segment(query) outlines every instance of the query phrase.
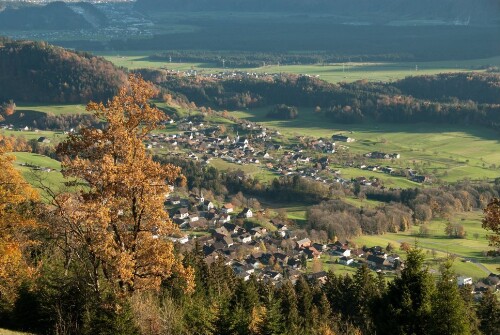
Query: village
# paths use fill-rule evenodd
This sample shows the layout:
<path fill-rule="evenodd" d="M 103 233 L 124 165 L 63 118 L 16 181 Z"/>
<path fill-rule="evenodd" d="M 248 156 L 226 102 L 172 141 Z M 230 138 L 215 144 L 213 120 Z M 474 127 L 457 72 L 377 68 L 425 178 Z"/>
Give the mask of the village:
<path fill-rule="evenodd" d="M 247 281 L 252 274 L 259 279 L 277 283 L 286 278 L 294 281 L 304 272 L 320 281 L 326 279 L 326 273 L 323 269 L 322 260 L 353 267 L 359 266 L 364 263 L 376 271 L 387 273 L 401 270 L 405 266 L 399 255 L 392 253 L 388 254 L 381 246 L 358 248 L 348 242 L 322 243 L 312 240 L 290 226 L 286 219 L 275 217 L 271 219 L 267 218 L 266 210 L 253 210 L 247 207 L 238 208 L 231 203 L 226 203 L 218 207 L 211 201 L 204 198 L 203 194 L 197 195 L 191 194 L 187 199 L 173 195 L 167 201 L 167 207 L 170 211 L 173 222 L 183 231 L 183 235 L 171 239 L 187 248 L 201 247 L 206 262 L 210 264 L 220 258 L 235 271 L 237 275 Z"/>
<path fill-rule="evenodd" d="M 214 159 L 219 159 L 238 165 L 255 165 L 272 173 L 277 176 L 292 176 L 296 175 L 326 184 L 339 183 L 347 187 L 352 183 L 379 188 L 384 188 L 383 183 L 377 178 L 367 178 L 361 175 L 354 178 L 343 178 L 341 169 L 331 165 L 331 158 L 338 153 L 348 152 L 349 148 L 346 144 L 354 142 L 356 139 L 340 134 L 334 134 L 330 139 L 298 137 L 289 142 L 277 131 L 256 123 L 235 118 L 230 119 L 235 123 L 232 134 L 219 124 L 185 118 L 177 121 L 169 120 L 168 124 L 176 126 L 180 133 L 159 133 L 151 134 L 146 144 L 149 149 L 162 153 L 167 148 L 169 154 L 178 155 L 197 161 L 207 165 Z M 427 183 L 431 182 L 430 178 L 419 174 L 411 168 L 401 169 L 386 165 L 358 163 L 356 159 L 344 162 L 344 167 L 354 167 L 360 170 L 377 172 L 411 180 L 418 183 Z M 372 159 L 392 161 L 400 159 L 400 153 L 369 152 L 363 156 L 367 159 Z"/>
<path fill-rule="evenodd" d="M 181 236 L 169 238 L 184 250 L 196 248 L 202 252 L 204 260 L 208 264 L 219 261 L 232 268 L 236 275 L 246 281 L 253 275 L 258 279 L 278 285 L 284 280 L 296 281 L 304 272 L 309 279 L 325 282 L 327 275 L 325 264 L 335 264 L 356 269 L 364 264 L 377 273 L 390 276 L 396 276 L 405 266 L 402 257 L 389 246 L 358 246 L 354 243 L 347 241 L 326 242 L 324 238 L 307 236 L 287 220 L 276 216 L 271 219 L 265 209 L 253 210 L 247 207 L 239 208 L 229 202 L 219 206 L 204 197 L 202 193 L 196 195 L 192 193 L 185 199 L 174 194 L 165 201 L 173 222 L 181 229 Z M 479 294 L 489 289 L 495 291 L 500 289 L 500 276 L 491 273 L 486 279 L 475 282 L 469 277 L 461 276 L 457 278 L 457 286 L 472 285 L 473 292 Z"/>

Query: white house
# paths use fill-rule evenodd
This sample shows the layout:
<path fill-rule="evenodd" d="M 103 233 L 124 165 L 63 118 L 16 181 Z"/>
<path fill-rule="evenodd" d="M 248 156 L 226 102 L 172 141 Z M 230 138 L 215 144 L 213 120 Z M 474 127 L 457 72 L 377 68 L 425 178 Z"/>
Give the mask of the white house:
<path fill-rule="evenodd" d="M 251 210 L 252 209 L 246 208 L 245 207 L 241 213 L 239 213 L 238 217 L 248 218 L 252 218 L 253 216 L 253 214 Z"/>
<path fill-rule="evenodd" d="M 472 278 L 468 277 L 460 276 L 457 278 L 457 282 L 459 286 L 470 285 L 474 284 Z"/>
<path fill-rule="evenodd" d="M 338 248 L 334 251 L 334 252 L 339 255 L 342 256 L 346 257 L 350 257 L 351 255 L 351 251 L 350 249 Z"/>
<path fill-rule="evenodd" d="M 176 214 L 180 219 L 184 219 L 188 217 L 189 217 L 189 213 L 187 208 L 180 208 L 176 213 Z"/>

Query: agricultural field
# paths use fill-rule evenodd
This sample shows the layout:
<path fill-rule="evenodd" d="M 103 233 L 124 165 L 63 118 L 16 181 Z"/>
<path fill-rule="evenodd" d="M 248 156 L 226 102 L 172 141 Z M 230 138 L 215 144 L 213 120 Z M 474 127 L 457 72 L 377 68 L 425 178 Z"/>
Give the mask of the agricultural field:
<path fill-rule="evenodd" d="M 210 165 L 222 171 L 233 170 L 240 170 L 244 172 L 247 176 L 251 176 L 260 180 L 267 182 L 279 176 L 272 172 L 267 170 L 260 165 L 257 164 L 247 165 L 238 164 L 226 161 L 219 158 L 217 158 L 210 161 Z"/>
<path fill-rule="evenodd" d="M 354 62 L 308 65 L 272 65 L 255 68 L 222 68 L 220 64 L 173 62 L 153 60 L 149 58 L 147 53 L 141 54 L 120 54 L 100 54 L 105 58 L 118 66 L 133 70 L 143 68 L 159 69 L 159 68 L 182 71 L 197 70 L 199 74 L 205 74 L 237 70 L 248 72 L 267 73 L 284 73 L 305 74 L 318 77 L 330 83 L 345 82 L 352 82 L 360 80 L 379 81 L 387 82 L 415 75 L 429 75 L 441 73 L 457 72 L 478 71 L 482 68 L 490 66 L 500 66 L 500 57 L 484 59 L 456 61 L 416 62 Z"/>
<path fill-rule="evenodd" d="M 56 115 L 81 114 L 88 113 L 86 110 L 86 106 L 81 104 L 64 104 L 60 105 L 52 104 L 39 104 L 41 103 L 34 104 L 18 103 L 15 110 L 25 114 L 32 112 L 37 112 Z"/>
<path fill-rule="evenodd" d="M 65 139 L 66 135 L 62 132 L 46 131 L 38 131 L 5 130 L 0 130 L 0 135 L 7 136 L 23 137 L 28 140 L 37 139 L 44 137 L 48 138 L 51 142 L 51 144 L 56 144 Z"/>
<path fill-rule="evenodd" d="M 353 142 L 344 144 L 348 147 L 348 152 L 362 154 L 374 151 L 378 151 L 390 153 L 395 152 L 401 154 L 401 159 L 392 160 L 366 160 L 370 163 L 405 168 L 420 168 L 439 177 L 443 182 L 451 182 L 467 178 L 473 180 L 494 179 L 500 177 L 500 144 L 498 134 L 493 130 L 483 127 L 434 124 L 425 123 L 411 124 L 387 124 L 375 122 L 349 125 L 325 121 L 324 116 L 315 114 L 312 109 L 300 109 L 298 118 L 291 120 L 272 120 L 265 117 L 271 107 L 230 112 L 234 116 L 260 123 L 278 130 L 287 137 L 304 136 L 329 138 L 334 134 L 342 133 L 357 140 Z M 358 169 L 338 167 L 343 175 L 350 177 L 363 175 L 367 178 L 371 176 L 385 180 L 388 186 L 397 187 L 417 187 L 417 184 L 403 178 L 390 176 L 379 172 L 362 171 Z"/>
<path fill-rule="evenodd" d="M 424 237 L 419 236 L 419 226 L 413 226 L 408 232 L 394 233 L 388 233 L 383 235 L 371 236 L 361 236 L 353 240 L 359 246 L 373 246 L 377 245 L 385 247 L 390 243 L 394 246 L 397 252 L 402 253 L 398 250 L 401 243 L 406 242 L 412 245 L 416 243 L 426 254 L 426 263 L 433 270 L 437 272 L 439 265 L 439 260 L 449 255 L 455 257 L 454 266 L 455 271 L 460 275 L 469 276 L 475 279 L 486 276 L 492 272 L 497 273 L 500 266 L 500 257 L 493 258 L 484 256 L 484 252 L 489 250 L 488 243 L 486 239 L 486 231 L 481 228 L 482 211 L 476 211 L 472 212 L 457 213 L 450 221 L 463 225 L 467 234 L 465 238 L 450 238 L 446 236 L 444 232 L 446 221 L 441 219 L 436 219 L 428 224 L 429 232 L 428 236 Z"/>
<path fill-rule="evenodd" d="M 394 252 L 405 258 L 405 252 L 398 249 L 402 243 L 406 242 L 412 245 L 417 244 L 424 252 L 426 265 L 432 274 L 438 275 L 441 262 L 449 256 L 453 258 L 453 268 L 457 275 L 471 277 L 475 280 L 486 277 L 491 273 L 497 273 L 500 266 L 500 257 L 493 258 L 483 256 L 483 252 L 489 249 L 486 239 L 486 232 L 481 228 L 480 217 L 480 212 L 459 213 L 453 220 L 459 220 L 465 227 L 467 234 L 466 238 L 460 239 L 448 238 L 444 233 L 445 223 L 441 220 L 436 220 L 428 224 L 431 230 L 428 237 L 418 237 L 419 226 L 414 226 L 409 232 L 397 233 L 390 233 L 374 236 L 359 236 L 352 241 L 359 247 L 366 246 L 380 246 L 384 248 L 390 243 L 395 247 Z M 321 259 L 322 266 L 325 271 L 331 270 L 338 274 L 355 274 L 356 266 L 347 266 L 336 262 L 341 257 L 324 254 Z M 394 274 L 388 273 L 387 279 L 393 278 Z M 308 269 L 312 269 L 312 262 L 308 262 Z"/>
<path fill-rule="evenodd" d="M 61 168 L 61 163 L 46 156 L 31 153 L 23 152 L 15 152 L 14 155 L 16 157 L 15 166 L 22 174 L 26 181 L 39 190 L 42 199 L 48 195 L 41 188 L 41 186 L 50 186 L 54 191 L 63 190 L 65 187 L 64 182 L 67 181 L 60 172 Z"/>

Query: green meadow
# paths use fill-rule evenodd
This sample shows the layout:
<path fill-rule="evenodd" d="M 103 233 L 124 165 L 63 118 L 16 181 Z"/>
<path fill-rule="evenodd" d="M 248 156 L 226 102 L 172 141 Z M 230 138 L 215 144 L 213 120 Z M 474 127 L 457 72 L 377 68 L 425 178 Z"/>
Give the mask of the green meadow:
<path fill-rule="evenodd" d="M 15 152 L 14 155 L 16 157 L 15 166 L 22 174 L 26 181 L 39 190 L 42 199 L 46 197 L 47 195 L 43 188 L 45 187 L 49 187 L 54 191 L 62 190 L 66 187 L 63 182 L 67 181 L 60 172 L 61 168 L 61 163 L 46 156 L 37 154 L 24 152 Z M 46 168 L 50 169 L 50 173 L 48 170 L 43 170 Z"/>
<path fill-rule="evenodd" d="M 371 236 L 366 235 L 355 238 L 354 241 L 358 246 L 373 246 L 378 245 L 385 248 L 390 242 L 396 249 L 396 253 L 405 254 L 398 249 L 402 242 L 406 242 L 412 245 L 416 244 L 425 251 L 426 258 L 426 262 L 431 269 L 438 270 L 440 261 L 447 256 L 451 256 L 455 258 L 454 263 L 454 268 L 457 274 L 472 277 L 476 279 L 487 276 L 491 272 L 497 273 L 500 266 L 500 257 L 493 258 L 484 256 L 484 252 L 490 249 L 486 237 L 487 232 L 481 228 L 482 211 L 475 211 L 473 212 L 458 213 L 450 220 L 464 226 L 466 233 L 466 237 L 462 239 L 458 238 L 450 238 L 446 236 L 444 232 L 446 221 L 441 219 L 436 219 L 428 224 L 429 230 L 429 235 L 424 237 L 419 235 L 419 226 L 413 226 L 408 232 L 392 233 L 387 233 L 383 235 Z"/>
<path fill-rule="evenodd" d="M 430 174 L 437 175 L 443 182 L 451 182 L 468 178 L 472 180 L 494 179 L 500 177 L 500 136 L 493 130 L 483 127 L 435 124 L 427 123 L 403 124 L 368 122 L 360 124 L 342 124 L 326 121 L 323 115 L 317 115 L 310 109 L 300 109 L 298 118 L 291 120 L 272 120 L 265 116 L 271 107 L 231 112 L 233 116 L 260 123 L 278 130 L 285 136 L 291 138 L 298 136 L 308 136 L 316 138 L 329 138 L 334 134 L 344 134 L 354 138 L 355 142 L 344 144 L 348 152 L 360 154 L 375 151 L 391 153 L 396 152 L 401 154 L 401 159 L 389 160 L 376 160 L 366 159 L 367 164 L 387 165 L 393 167 L 421 169 Z M 389 186 L 398 187 L 415 187 L 419 185 L 400 177 L 390 176 L 382 173 L 351 168 L 336 167 L 347 177 L 363 176 L 367 178 L 371 176 L 385 180 Z"/>
<path fill-rule="evenodd" d="M 0 135 L 6 136 L 10 136 L 23 137 L 28 140 L 34 139 L 38 139 L 41 137 L 45 137 L 51 140 L 51 144 L 57 143 L 65 139 L 66 135 L 61 132 L 47 131 L 27 131 L 7 130 L 0 130 Z"/>
<path fill-rule="evenodd" d="M 318 77 L 326 81 L 334 83 L 341 82 L 351 82 L 360 80 L 379 81 L 387 82 L 415 75 L 429 75 L 448 72 L 482 71 L 481 68 L 489 66 L 500 66 L 500 57 L 483 59 L 452 61 L 418 62 L 352 62 L 325 64 L 303 65 L 272 65 L 255 68 L 221 68 L 220 64 L 202 63 L 193 63 L 161 61 L 150 59 L 148 53 L 100 54 L 117 66 L 132 70 L 143 68 L 176 70 L 181 71 L 196 70 L 201 74 L 215 73 L 230 70 L 239 70 L 247 72 L 270 73 L 284 73 L 305 74 Z"/>
<path fill-rule="evenodd" d="M 247 176 L 251 176 L 265 182 L 270 181 L 278 176 L 278 175 L 268 170 L 260 164 L 239 164 L 226 161 L 222 159 L 217 158 L 210 161 L 209 165 L 223 171 L 234 170 L 240 170 L 244 172 Z"/>
<path fill-rule="evenodd" d="M 428 224 L 430 231 L 429 237 L 418 237 L 419 226 L 414 226 L 409 232 L 391 233 L 374 236 L 362 236 L 355 238 L 351 241 L 359 247 L 365 246 L 369 247 L 380 246 L 384 248 L 390 243 L 395 247 L 393 252 L 398 254 L 404 259 L 406 255 L 405 251 L 399 250 L 401 243 L 406 242 L 412 245 L 416 245 L 423 250 L 425 257 L 425 263 L 431 273 L 438 275 L 440 264 L 450 256 L 453 260 L 453 269 L 458 276 L 466 276 L 471 277 L 475 280 L 486 277 L 491 273 L 497 273 L 500 266 L 500 257 L 493 258 L 484 256 L 483 252 L 489 249 L 486 237 L 486 232 L 481 227 L 480 212 L 459 213 L 454 219 L 458 219 L 464 225 L 467 235 L 464 239 L 447 238 L 444 233 L 445 222 L 441 220 L 435 220 Z M 321 258 L 323 270 L 331 270 L 338 274 L 354 274 L 357 268 L 353 265 L 345 266 L 336 261 L 341 257 L 324 254 Z M 312 269 L 312 262 L 308 262 L 308 270 Z M 388 279 L 392 278 L 395 274 L 389 274 Z"/>
<path fill-rule="evenodd" d="M 81 104 L 64 104 L 60 105 L 52 104 L 42 104 L 38 103 L 36 104 L 18 103 L 16 107 L 16 111 L 22 113 L 37 112 L 56 115 L 77 114 L 82 114 L 86 113 L 86 106 Z"/>

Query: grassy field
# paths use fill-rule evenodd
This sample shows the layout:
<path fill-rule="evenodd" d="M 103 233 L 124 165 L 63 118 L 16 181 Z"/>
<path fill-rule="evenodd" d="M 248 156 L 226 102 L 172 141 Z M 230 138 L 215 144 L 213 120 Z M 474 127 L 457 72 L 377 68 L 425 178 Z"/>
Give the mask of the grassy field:
<path fill-rule="evenodd" d="M 213 73 L 228 70 L 240 70 L 248 72 L 269 73 L 290 73 L 311 75 L 332 83 L 343 82 L 351 82 L 359 80 L 380 81 L 392 81 L 415 75 L 428 75 L 447 72 L 477 71 L 483 66 L 500 66 L 500 57 L 483 59 L 456 61 L 418 62 L 379 62 L 375 63 L 361 62 L 356 62 L 309 65 L 287 65 L 283 66 L 273 65 L 255 68 L 242 69 L 238 68 L 225 69 L 216 64 L 202 63 L 188 63 L 150 60 L 148 52 L 142 54 L 102 54 L 103 57 L 117 65 L 131 70 L 141 68 L 166 69 L 184 71 L 193 69 L 201 73 Z"/>
<path fill-rule="evenodd" d="M 242 170 L 246 175 L 254 177 L 258 177 L 262 181 L 269 181 L 279 176 L 257 164 L 248 164 L 246 165 L 233 163 L 217 158 L 210 161 L 210 165 L 218 169 L 223 171 L 232 170 Z"/>
<path fill-rule="evenodd" d="M 456 257 L 454 264 L 454 269 L 458 275 L 470 276 L 476 279 L 487 276 L 491 272 L 498 272 L 497 268 L 500 267 L 500 257 L 492 258 L 483 256 L 483 252 L 489 249 L 485 230 L 481 228 L 481 220 L 482 214 L 479 210 L 474 212 L 458 213 L 452 220 L 463 225 L 467 234 L 466 238 L 460 239 L 448 238 L 444 233 L 445 221 L 437 219 L 428 224 L 431 233 L 426 237 L 422 237 L 418 236 L 419 226 L 414 226 L 410 231 L 398 233 L 388 233 L 383 235 L 371 236 L 363 236 L 353 239 L 358 246 L 373 246 L 377 245 L 385 247 L 391 242 L 397 250 L 402 242 L 406 242 L 413 245 L 415 242 L 426 252 L 426 263 L 433 269 L 437 271 L 439 266 L 438 260 L 443 258 L 447 255 L 452 255 Z M 431 255 L 433 249 L 436 256 Z"/>
<path fill-rule="evenodd" d="M 52 159 L 46 156 L 24 152 L 17 152 L 13 154 L 16 156 L 15 166 L 22 174 L 28 183 L 39 189 L 42 198 L 46 197 L 46 193 L 40 189 L 40 186 L 50 186 L 54 191 L 61 190 L 65 188 L 64 182 L 66 181 L 60 171 L 61 167 L 60 162 Z M 51 168 L 50 173 L 42 170 L 33 170 L 33 165 L 42 168 Z M 21 166 L 25 164 L 32 165 L 30 166 Z"/>
<path fill-rule="evenodd" d="M 31 111 L 57 115 L 74 114 L 82 114 L 87 113 L 85 109 L 86 109 L 86 105 L 76 104 L 65 104 L 61 105 L 47 104 L 29 104 L 21 103 L 17 104 L 16 111 L 25 113 Z"/>
<path fill-rule="evenodd" d="M 359 247 L 366 246 L 370 247 L 379 245 L 384 248 L 390 243 L 395 247 L 395 252 L 405 258 L 405 253 L 399 250 L 401 243 L 406 242 L 412 245 L 416 243 L 424 250 L 427 265 L 433 273 L 438 273 L 440 261 L 452 254 L 455 258 L 453 268 L 458 275 L 470 276 L 476 279 L 486 277 L 490 272 L 497 273 L 500 266 L 500 257 L 492 258 L 484 256 L 484 252 L 490 249 L 486 236 L 487 232 L 481 227 L 482 212 L 478 211 L 457 213 L 450 221 L 464 226 L 467 236 L 463 239 L 448 238 L 444 232 L 446 221 L 441 219 L 436 219 L 428 224 L 430 234 L 426 237 L 418 236 L 419 226 L 413 226 L 408 232 L 392 233 L 387 233 L 383 235 L 365 235 L 354 238 L 353 242 Z M 265 202 L 261 204 L 276 211 L 282 209 L 287 210 L 288 218 L 294 220 L 301 226 L 306 220 L 307 205 L 290 203 Z M 357 268 L 336 263 L 337 256 L 326 255 L 321 259 L 324 270 L 332 270 L 337 273 L 354 273 Z M 343 200 L 356 206 L 373 207 L 381 203 L 374 201 L 363 201 L 353 198 L 347 198 Z"/>
<path fill-rule="evenodd" d="M 231 112 L 234 116 L 261 123 L 267 126 L 278 129 L 286 137 L 303 136 L 330 138 L 333 134 L 342 133 L 354 138 L 356 142 L 346 144 L 350 152 L 362 154 L 373 151 L 396 152 L 401 154 L 401 159 L 392 161 L 386 160 L 368 160 L 369 163 L 405 168 L 420 168 L 439 177 L 443 181 L 450 182 L 468 178 L 474 180 L 491 179 L 499 177 L 500 145 L 498 134 L 491 129 L 474 126 L 461 126 L 423 123 L 411 124 L 387 124 L 374 122 L 350 125 L 325 122 L 324 117 L 308 109 L 301 109 L 298 118 L 293 120 L 271 120 L 266 117 L 269 107 L 249 110 Z M 356 176 L 377 177 L 385 181 L 388 186 L 399 187 L 414 187 L 418 185 L 401 177 L 394 177 L 377 172 L 370 172 L 357 169 L 345 168 L 340 171 L 348 177 Z"/>
<path fill-rule="evenodd" d="M 0 130 L 0 134 L 4 136 L 8 136 L 23 137 L 28 140 L 34 139 L 38 139 L 41 137 L 45 137 L 51 140 L 51 144 L 56 144 L 64 140 L 67 137 L 62 132 L 46 131 L 25 131 L 5 130 Z"/>

